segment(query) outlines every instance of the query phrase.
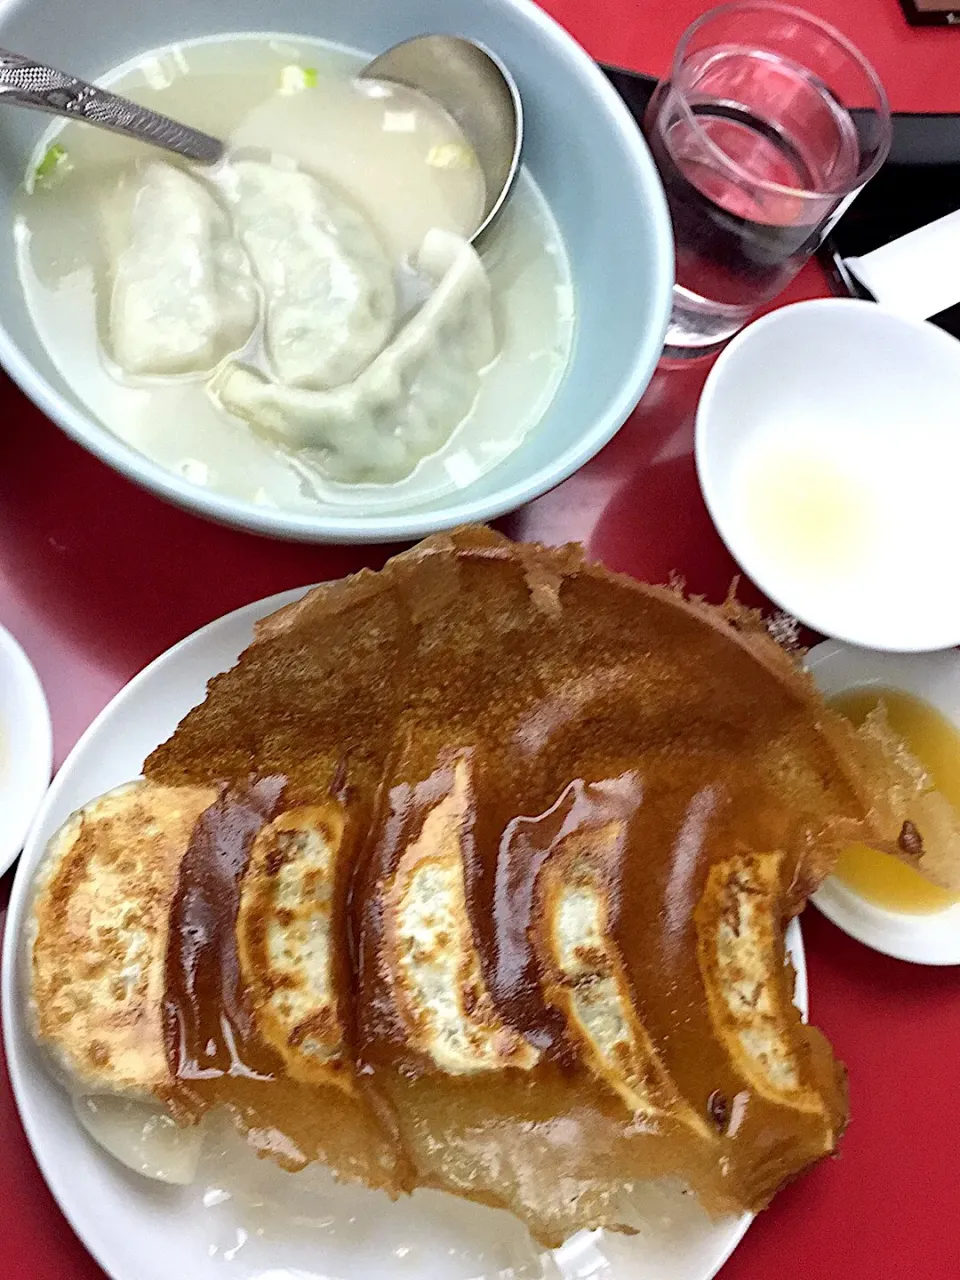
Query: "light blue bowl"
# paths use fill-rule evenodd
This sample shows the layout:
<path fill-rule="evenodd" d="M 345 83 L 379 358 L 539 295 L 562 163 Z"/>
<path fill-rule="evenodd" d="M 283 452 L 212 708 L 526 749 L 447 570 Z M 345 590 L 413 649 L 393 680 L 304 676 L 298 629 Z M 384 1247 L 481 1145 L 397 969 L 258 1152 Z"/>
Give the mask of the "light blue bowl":
<path fill-rule="evenodd" d="M 475 38 L 501 55 L 516 77 L 525 105 L 525 161 L 557 216 L 571 258 L 578 308 L 578 337 L 569 373 L 541 423 L 512 455 L 469 487 L 402 514 L 350 518 L 271 511 L 194 486 L 165 470 L 116 437 L 88 412 L 55 370 L 35 335 L 16 276 L 9 203 L 45 123 L 44 117 L 12 107 L 0 107 L 0 362 L 24 391 L 67 434 L 130 479 L 174 503 L 213 520 L 273 536 L 316 542 L 375 542 L 412 539 L 459 523 L 492 519 L 550 490 L 596 454 L 623 424 L 647 386 L 661 351 L 669 312 L 673 270 L 672 235 L 660 181 L 644 141 L 621 100 L 588 56 L 561 28 L 528 0 L 271 0 L 149 0 L 0 0 L 0 44 L 92 79 L 151 47 L 211 34 L 269 30 L 325 38 L 373 54 L 415 34 L 441 30 Z"/>

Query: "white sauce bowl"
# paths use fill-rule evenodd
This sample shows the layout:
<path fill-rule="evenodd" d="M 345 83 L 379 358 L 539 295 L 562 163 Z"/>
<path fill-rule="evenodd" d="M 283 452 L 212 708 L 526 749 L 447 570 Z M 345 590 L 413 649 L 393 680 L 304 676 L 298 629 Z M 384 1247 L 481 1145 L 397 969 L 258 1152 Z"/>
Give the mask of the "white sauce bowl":
<path fill-rule="evenodd" d="M 0 361 L 23 390 L 65 432 L 118 471 L 170 501 L 216 521 L 275 536 L 317 542 L 409 540 L 462 522 L 492 519 L 551 489 L 579 468 L 615 434 L 644 392 L 660 355 L 669 312 L 673 272 L 672 235 L 661 183 L 639 130 L 615 91 L 581 47 L 530 0 L 353 0 L 347 5 L 324 0 L 274 0 L 267 10 L 258 0 L 132 0 L 119 7 L 104 0 L 22 0 L 0 7 L 0 46 L 21 51 L 92 80 L 145 51 L 201 36 L 266 30 L 341 43 L 371 55 L 425 31 L 453 32 L 479 40 L 503 57 L 517 80 L 525 105 L 524 160 L 558 220 L 571 260 L 578 311 L 578 332 L 569 371 L 543 420 L 508 459 L 467 487 L 405 513 L 347 517 L 320 510 L 316 515 L 271 510 L 198 487 L 160 467 L 117 438 L 90 414 L 54 369 L 26 314 L 12 243 L 10 202 L 48 118 L 9 107 L 0 115 Z"/>
<path fill-rule="evenodd" d="M 960 643 L 960 599 L 957 549 L 960 545 L 960 343 L 932 325 L 891 315 L 872 303 L 828 298 L 786 306 L 753 323 L 727 347 L 708 376 L 696 415 L 696 460 L 704 499 L 722 539 L 747 574 L 777 604 L 819 632 L 870 648 L 906 652 L 936 650 Z"/>
<path fill-rule="evenodd" d="M 898 689 L 926 701 L 960 730 L 960 653 L 954 650 L 920 655 L 877 653 L 828 640 L 809 651 L 805 664 L 821 692 L 829 699 L 854 689 L 873 687 Z M 846 933 L 878 952 L 909 962 L 927 965 L 960 965 L 960 902 L 935 913 L 915 914 L 890 910 L 866 900 L 836 877 L 829 878 L 811 899 L 821 912 Z"/>

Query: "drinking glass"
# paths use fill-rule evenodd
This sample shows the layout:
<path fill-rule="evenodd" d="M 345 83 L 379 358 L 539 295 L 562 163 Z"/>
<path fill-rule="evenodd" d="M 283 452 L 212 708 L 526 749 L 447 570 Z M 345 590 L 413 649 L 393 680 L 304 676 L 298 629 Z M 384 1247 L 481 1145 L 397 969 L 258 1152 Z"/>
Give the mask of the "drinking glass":
<path fill-rule="evenodd" d="M 877 172 L 889 151 L 891 132 L 889 104 L 878 76 L 863 56 L 842 34 L 812 15 L 786 5 L 745 1 L 715 7 L 691 25 L 680 40 L 668 78 L 658 84 L 645 116 L 644 129 L 664 185 L 676 241 L 676 282 L 665 356 L 685 359 L 714 352 L 747 322 L 760 306 L 781 292 L 866 182 Z"/>

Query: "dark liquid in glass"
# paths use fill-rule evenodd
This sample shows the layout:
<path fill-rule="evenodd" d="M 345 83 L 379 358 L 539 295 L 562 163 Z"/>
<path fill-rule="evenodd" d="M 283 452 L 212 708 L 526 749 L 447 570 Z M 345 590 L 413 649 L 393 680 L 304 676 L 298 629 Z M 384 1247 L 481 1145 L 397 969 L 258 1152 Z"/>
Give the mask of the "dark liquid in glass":
<path fill-rule="evenodd" d="M 670 107 L 668 86 L 662 86 L 651 104 L 645 131 L 663 182 L 673 222 L 677 253 L 677 283 L 695 294 L 726 305 L 752 308 L 780 292 L 817 245 L 824 220 L 838 203 L 858 165 L 859 150 L 852 118 L 806 70 L 780 59 L 758 60 L 757 55 L 733 49 L 710 56 L 694 94 L 684 89 L 691 116 Z M 732 100 L 747 87 L 751 104 L 770 99 L 770 117 Z M 730 82 L 729 96 L 708 96 Z"/>

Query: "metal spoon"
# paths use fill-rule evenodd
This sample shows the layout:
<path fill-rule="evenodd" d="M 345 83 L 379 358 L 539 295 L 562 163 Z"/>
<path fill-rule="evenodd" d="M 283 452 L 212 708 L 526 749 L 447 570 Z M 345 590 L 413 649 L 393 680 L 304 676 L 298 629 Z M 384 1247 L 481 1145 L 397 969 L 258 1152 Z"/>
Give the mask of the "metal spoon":
<path fill-rule="evenodd" d="M 0 100 L 87 123 L 146 142 L 203 164 L 215 164 L 224 155 L 224 144 L 213 137 L 65 73 L 21 55 L 0 49 Z"/>
<path fill-rule="evenodd" d="M 474 149 L 485 180 L 486 196 L 482 219 L 473 240 L 489 229 L 504 205 L 519 166 L 523 128 L 522 105 L 518 88 L 509 72 L 493 54 L 468 39 L 444 35 L 427 35 L 408 40 L 374 59 L 359 76 L 401 84 L 420 91 L 440 104 L 453 117 Z M 0 100 L 87 123 L 146 142 L 205 165 L 214 165 L 224 156 L 225 144 L 209 135 L 72 76 L 18 54 L 0 49 Z"/>
<path fill-rule="evenodd" d="M 475 151 L 485 182 L 486 195 L 482 219 L 472 238 L 476 240 L 492 226 L 506 202 L 519 168 L 523 135 L 523 109 L 519 90 L 510 72 L 497 57 L 481 45 L 465 38 L 446 35 L 425 35 L 400 43 L 368 63 L 359 77 L 397 83 L 424 93 L 452 116 Z"/>

